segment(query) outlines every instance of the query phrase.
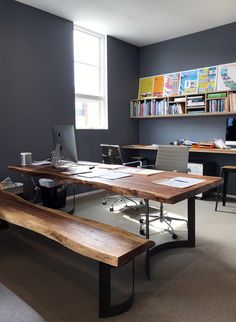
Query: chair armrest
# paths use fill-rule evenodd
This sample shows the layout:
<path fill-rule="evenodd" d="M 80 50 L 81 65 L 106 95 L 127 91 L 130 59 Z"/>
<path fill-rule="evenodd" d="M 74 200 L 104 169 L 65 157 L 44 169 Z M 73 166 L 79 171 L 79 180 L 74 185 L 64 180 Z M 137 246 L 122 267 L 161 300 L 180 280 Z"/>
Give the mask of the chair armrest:
<path fill-rule="evenodd" d="M 146 164 L 148 165 L 143 165 L 142 168 L 153 169 L 157 168 L 155 166 L 155 164 Z"/>
<path fill-rule="evenodd" d="M 125 166 L 133 164 L 138 164 L 136 165 L 142 167 L 142 162 L 140 161 L 133 161 L 124 163 L 122 164 Z"/>

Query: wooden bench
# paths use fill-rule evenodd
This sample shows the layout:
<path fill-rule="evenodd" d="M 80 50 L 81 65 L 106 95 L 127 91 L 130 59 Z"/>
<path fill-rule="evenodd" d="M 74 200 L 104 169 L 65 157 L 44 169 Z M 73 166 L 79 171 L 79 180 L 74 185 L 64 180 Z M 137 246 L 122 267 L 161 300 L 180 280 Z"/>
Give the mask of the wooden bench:
<path fill-rule="evenodd" d="M 98 261 L 99 265 L 99 317 L 106 317 L 120 314 L 128 310 L 133 303 L 134 293 L 134 258 L 155 245 L 155 242 L 141 238 L 121 229 L 104 224 L 91 220 L 69 215 L 57 210 L 46 208 L 42 206 L 34 204 L 24 200 L 18 196 L 11 193 L 0 191 L 0 226 L 4 227 L 9 223 L 20 226 L 33 231 L 55 241 L 79 254 L 92 259 Z M 133 261 L 132 293 L 128 300 L 124 301 L 118 305 L 111 305 L 111 268 L 117 268 L 131 261 Z"/>

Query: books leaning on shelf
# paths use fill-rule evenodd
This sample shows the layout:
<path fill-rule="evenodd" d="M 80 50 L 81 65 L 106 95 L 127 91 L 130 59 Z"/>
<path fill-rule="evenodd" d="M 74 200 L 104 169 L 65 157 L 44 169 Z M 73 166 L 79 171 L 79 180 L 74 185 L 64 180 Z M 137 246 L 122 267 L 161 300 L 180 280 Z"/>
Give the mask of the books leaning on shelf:
<path fill-rule="evenodd" d="M 184 112 L 183 108 L 181 103 L 174 102 L 170 102 L 173 104 L 168 103 L 168 102 L 167 98 L 161 99 L 151 98 L 153 99 L 138 100 L 134 100 L 130 102 L 130 116 L 133 117 L 140 117 L 155 116 L 172 115 L 179 114 L 183 114 Z"/>
<path fill-rule="evenodd" d="M 156 117 L 163 116 L 170 116 L 197 115 L 207 115 L 219 113 L 236 113 L 236 91 L 222 91 L 218 92 L 195 94 L 180 95 L 175 96 L 151 97 L 147 97 L 139 99 L 134 99 L 130 101 L 130 116 L 134 118 Z"/>
<path fill-rule="evenodd" d="M 174 115 L 183 114 L 183 109 L 181 104 L 179 103 L 175 104 L 177 103 L 174 103 L 170 105 L 169 108 L 169 114 Z"/>
<path fill-rule="evenodd" d="M 229 94 L 229 98 L 230 112 L 236 112 L 236 93 L 234 92 L 230 92 Z"/>
<path fill-rule="evenodd" d="M 221 99 L 215 100 L 217 99 L 211 99 L 213 100 L 209 100 L 209 111 L 210 113 L 219 112 L 224 112 L 225 110 L 225 100 Z"/>

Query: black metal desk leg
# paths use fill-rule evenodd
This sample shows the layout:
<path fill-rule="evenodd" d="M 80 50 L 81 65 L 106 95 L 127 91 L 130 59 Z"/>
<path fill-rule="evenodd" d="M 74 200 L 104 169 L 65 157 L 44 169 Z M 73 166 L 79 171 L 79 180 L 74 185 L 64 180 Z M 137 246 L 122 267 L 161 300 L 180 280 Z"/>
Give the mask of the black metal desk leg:
<path fill-rule="evenodd" d="M 222 205 L 225 206 L 226 202 L 226 195 L 228 183 L 228 180 L 229 174 L 227 170 L 224 170 L 223 173 L 224 184 L 223 185 L 222 200 Z"/>
<path fill-rule="evenodd" d="M 146 232 L 145 236 L 146 234 L 146 239 L 149 239 L 149 201 L 148 199 L 144 199 L 145 205 L 145 214 L 146 218 L 145 219 L 146 228 Z"/>
<path fill-rule="evenodd" d="M 191 247 L 195 247 L 195 197 L 192 197 L 188 199 L 188 245 L 186 246 Z"/>
<path fill-rule="evenodd" d="M 99 317 L 109 317 L 113 316 L 118 315 L 127 311 L 131 306 L 133 302 L 134 296 L 134 261 L 133 259 L 132 270 L 132 292 L 130 297 L 126 300 L 121 303 L 116 305 L 112 305 L 111 302 L 111 269 L 112 267 L 110 265 L 99 262 Z"/>
<path fill-rule="evenodd" d="M 146 233 L 146 239 L 149 239 L 149 210 L 150 212 L 149 205 L 149 201 L 148 199 L 144 199 L 145 205 L 145 213 Z M 148 250 L 146 251 L 145 262 L 145 271 L 147 279 L 150 280 L 150 255 Z"/>
<path fill-rule="evenodd" d="M 73 184 L 73 206 L 71 210 L 67 211 L 67 213 L 72 214 L 74 214 L 75 210 L 75 200 L 76 190 L 76 186 L 77 185 Z"/>

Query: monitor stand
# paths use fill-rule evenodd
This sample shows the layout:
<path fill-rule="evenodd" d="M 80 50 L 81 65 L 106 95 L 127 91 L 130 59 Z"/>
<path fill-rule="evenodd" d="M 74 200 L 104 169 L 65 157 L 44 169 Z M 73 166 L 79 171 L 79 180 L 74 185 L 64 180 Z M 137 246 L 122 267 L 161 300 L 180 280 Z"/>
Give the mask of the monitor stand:
<path fill-rule="evenodd" d="M 59 161 L 61 158 L 61 144 L 57 144 L 55 148 L 55 149 L 52 159 L 51 164 L 52 166 L 57 168 L 60 167 Z"/>

